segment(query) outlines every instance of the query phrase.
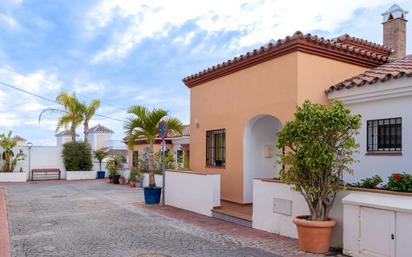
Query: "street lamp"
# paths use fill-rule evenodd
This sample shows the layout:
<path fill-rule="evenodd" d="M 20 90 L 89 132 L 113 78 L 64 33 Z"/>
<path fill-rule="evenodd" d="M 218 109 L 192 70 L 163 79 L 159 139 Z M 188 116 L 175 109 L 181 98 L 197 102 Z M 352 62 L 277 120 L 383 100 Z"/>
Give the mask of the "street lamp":
<path fill-rule="evenodd" d="M 32 181 L 31 168 L 31 149 L 33 145 L 31 142 L 27 142 L 27 146 L 29 151 L 29 178 L 30 180 L 30 176 Z"/>

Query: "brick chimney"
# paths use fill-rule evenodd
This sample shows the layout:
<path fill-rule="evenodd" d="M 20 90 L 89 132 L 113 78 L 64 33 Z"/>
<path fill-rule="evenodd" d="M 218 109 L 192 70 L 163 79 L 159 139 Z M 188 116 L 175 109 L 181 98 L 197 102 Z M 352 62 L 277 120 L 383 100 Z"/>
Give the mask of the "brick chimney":
<path fill-rule="evenodd" d="M 407 24 L 406 15 L 409 12 L 404 10 L 396 4 L 393 4 L 386 12 L 382 13 L 383 19 L 383 45 L 387 46 L 393 50 L 391 57 L 396 58 L 400 58 L 406 56 L 406 22 Z"/>

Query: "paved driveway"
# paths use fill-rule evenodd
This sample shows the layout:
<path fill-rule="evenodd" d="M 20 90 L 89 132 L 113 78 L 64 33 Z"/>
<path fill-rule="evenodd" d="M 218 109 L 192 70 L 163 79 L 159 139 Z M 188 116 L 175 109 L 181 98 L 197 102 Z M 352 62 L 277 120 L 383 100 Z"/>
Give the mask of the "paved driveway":
<path fill-rule="evenodd" d="M 231 235 L 206 229 L 158 214 L 149 209 L 137 207 L 130 202 L 142 201 L 142 189 L 132 189 L 126 186 L 119 186 L 106 184 L 99 181 L 91 182 L 43 182 L 36 184 L 10 184 L 6 186 L 12 256 L 16 257 L 31 256 L 97 257 L 114 256 L 118 257 L 151 256 L 234 256 L 244 256 L 275 257 L 280 256 L 265 250 L 256 248 L 251 244 Z"/>

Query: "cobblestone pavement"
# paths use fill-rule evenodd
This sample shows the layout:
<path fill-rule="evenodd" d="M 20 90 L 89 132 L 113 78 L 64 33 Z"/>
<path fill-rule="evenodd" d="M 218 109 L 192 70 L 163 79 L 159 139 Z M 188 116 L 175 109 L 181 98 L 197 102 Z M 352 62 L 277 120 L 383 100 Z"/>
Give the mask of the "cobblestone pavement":
<path fill-rule="evenodd" d="M 268 257 L 289 256 L 315 256 L 302 253 L 297 250 L 296 240 L 279 237 L 280 241 L 259 240 L 244 233 L 229 233 L 224 228 L 214 231 L 201 226 L 164 215 L 160 212 L 139 206 L 136 202 L 143 201 L 142 189 L 106 184 L 100 181 L 88 181 L 86 182 L 44 182 L 6 185 L 8 214 L 12 257 L 62 256 L 67 257 L 102 257 L 171 256 L 175 257 L 182 256 Z M 274 243 L 285 247 L 273 247 Z M 231 224 L 227 229 L 232 229 Z"/>

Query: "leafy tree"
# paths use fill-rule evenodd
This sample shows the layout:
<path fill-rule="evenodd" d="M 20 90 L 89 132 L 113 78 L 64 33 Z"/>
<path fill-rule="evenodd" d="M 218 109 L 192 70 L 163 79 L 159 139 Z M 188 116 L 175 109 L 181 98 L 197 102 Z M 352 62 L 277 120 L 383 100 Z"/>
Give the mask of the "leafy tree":
<path fill-rule="evenodd" d="M 102 163 L 103 159 L 107 157 L 109 153 L 104 149 L 100 149 L 95 151 L 94 150 L 94 154 L 95 158 L 99 161 L 99 169 L 101 172 L 102 168 Z"/>
<path fill-rule="evenodd" d="M 96 111 L 100 106 L 100 100 L 95 99 L 91 101 L 89 105 L 88 105 L 85 103 L 81 103 L 81 115 L 83 120 L 84 132 L 84 140 L 87 144 L 88 140 L 88 136 L 87 138 L 89 131 L 89 123 L 92 117 L 95 115 Z"/>
<path fill-rule="evenodd" d="M 39 116 L 39 123 L 42 117 L 45 113 L 58 113 L 63 115 L 58 119 L 56 129 L 56 133 L 59 129 L 63 128 L 67 129 L 69 126 L 72 139 L 72 143 L 76 141 L 76 129 L 78 125 L 80 125 L 83 120 L 82 113 L 83 104 L 76 98 L 75 94 L 71 95 L 66 92 L 62 92 L 57 96 L 56 101 L 63 106 L 64 109 L 52 108 L 48 108 L 42 111 Z"/>
<path fill-rule="evenodd" d="M 65 168 L 68 171 L 87 171 L 91 170 L 93 166 L 92 159 L 92 152 L 90 147 L 88 143 L 82 142 L 68 142 L 63 145 L 63 150 L 62 155 Z"/>
<path fill-rule="evenodd" d="M 14 169 L 17 163 L 17 161 L 24 160 L 25 156 L 26 155 L 20 152 L 15 155 L 12 149 L 17 145 L 17 139 L 12 137 L 12 131 L 9 131 L 7 135 L 2 133 L 0 133 L 0 147 L 3 148 L 2 158 L 3 162 L 2 171 L 5 172 L 13 172 Z"/>
<path fill-rule="evenodd" d="M 150 149 L 149 158 L 149 186 L 152 187 L 156 186 L 154 172 L 155 167 L 155 163 L 153 153 L 153 145 L 155 141 L 158 136 L 158 129 L 159 123 L 164 119 L 167 123 L 169 133 L 174 133 L 181 134 L 183 129 L 183 125 L 179 119 L 171 117 L 168 117 L 168 111 L 156 108 L 152 110 L 142 106 L 133 106 L 129 108 L 128 113 L 130 116 L 124 127 L 126 131 L 126 141 L 129 146 L 134 144 L 135 140 L 139 138 L 145 138 L 149 144 Z"/>
<path fill-rule="evenodd" d="M 331 106 L 327 107 L 319 104 L 313 104 L 306 100 L 303 105 L 297 108 L 294 116 L 294 120 L 286 123 L 282 131 L 277 133 L 278 139 L 277 145 L 278 149 L 285 148 L 284 152 L 281 156 L 279 162 L 287 167 L 280 172 L 280 179 L 288 184 L 293 185 L 293 189 L 302 194 L 308 205 L 310 210 L 310 220 L 327 220 L 337 192 L 344 187 L 343 177 L 344 173 L 353 173 L 349 166 L 356 161 L 351 157 L 358 147 L 354 137 L 360 127 L 360 116 L 356 115 L 351 115 L 350 110 L 346 109 L 340 101 L 332 101 Z"/>

